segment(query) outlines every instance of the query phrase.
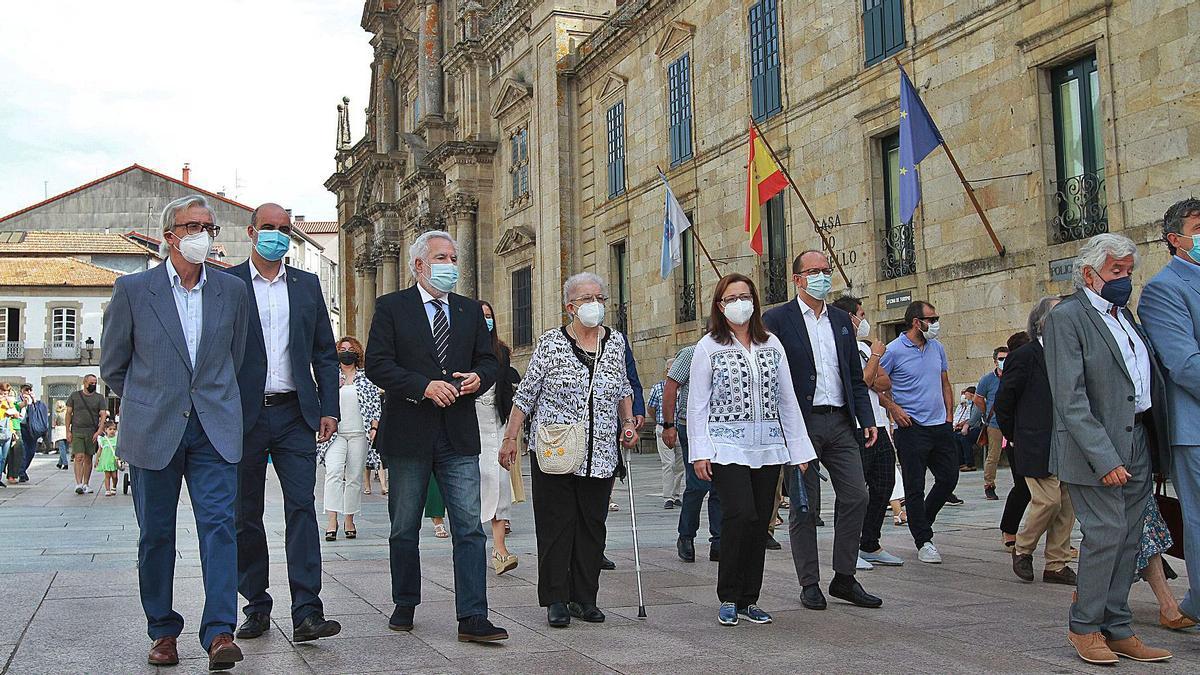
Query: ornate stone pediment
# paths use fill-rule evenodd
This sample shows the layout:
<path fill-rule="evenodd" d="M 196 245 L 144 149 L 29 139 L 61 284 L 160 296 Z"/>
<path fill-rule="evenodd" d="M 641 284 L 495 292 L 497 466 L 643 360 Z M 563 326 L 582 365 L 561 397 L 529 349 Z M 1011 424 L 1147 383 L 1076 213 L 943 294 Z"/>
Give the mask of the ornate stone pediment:
<path fill-rule="evenodd" d="M 695 26 L 686 22 L 676 21 L 670 24 L 659 42 L 655 53 L 657 57 L 663 58 L 674 51 L 682 45 L 690 41 L 696 30 Z"/>
<path fill-rule="evenodd" d="M 598 99 L 603 100 L 616 95 L 624 91 L 628 80 L 625 78 L 615 73 L 609 73 L 607 76 Z"/>
<path fill-rule="evenodd" d="M 507 256 L 521 251 L 534 245 L 536 237 L 533 231 L 525 225 L 517 225 L 510 228 L 504 232 L 496 246 L 495 251 L 496 255 L 501 256 Z"/>
<path fill-rule="evenodd" d="M 505 78 L 490 110 L 492 117 L 497 119 L 502 115 L 526 99 L 532 99 L 532 86 L 509 78 Z"/>

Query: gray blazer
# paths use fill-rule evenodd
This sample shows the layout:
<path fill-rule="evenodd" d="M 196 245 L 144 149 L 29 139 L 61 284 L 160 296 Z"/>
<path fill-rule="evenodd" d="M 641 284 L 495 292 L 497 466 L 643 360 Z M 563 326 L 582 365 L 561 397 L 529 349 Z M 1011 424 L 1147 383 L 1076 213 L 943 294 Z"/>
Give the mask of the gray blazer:
<path fill-rule="evenodd" d="M 122 398 L 120 412 L 119 456 L 134 466 L 157 471 L 168 465 L 182 440 L 192 409 L 196 411 L 211 444 L 227 462 L 238 463 L 242 454 L 242 412 L 237 375 L 243 359 L 248 321 L 248 303 L 245 283 L 233 276 L 208 269 L 202 293 L 204 319 L 193 372 L 165 263 L 145 271 L 120 277 L 114 285 L 113 295 L 104 312 L 100 372 L 106 384 Z"/>
<path fill-rule="evenodd" d="M 1067 483 L 1098 486 L 1105 475 L 1117 467 L 1131 463 L 1135 410 L 1135 388 L 1112 334 L 1083 291 L 1079 290 L 1054 308 L 1047 317 L 1044 333 L 1045 359 L 1053 399 L 1054 419 L 1048 470 Z M 1150 352 L 1152 407 L 1144 418 L 1152 459 L 1156 452 L 1169 452 L 1165 437 L 1167 426 L 1164 419 L 1166 397 L 1163 378 L 1152 345 L 1128 308 L 1121 310 Z M 1165 470 L 1166 463 L 1154 459 L 1156 470 Z"/>

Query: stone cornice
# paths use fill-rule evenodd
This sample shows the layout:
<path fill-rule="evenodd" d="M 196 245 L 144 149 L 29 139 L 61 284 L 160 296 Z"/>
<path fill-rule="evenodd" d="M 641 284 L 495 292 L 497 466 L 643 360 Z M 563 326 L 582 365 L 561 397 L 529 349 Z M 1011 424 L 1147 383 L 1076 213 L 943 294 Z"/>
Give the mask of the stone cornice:
<path fill-rule="evenodd" d="M 427 163 L 443 172 L 448 164 L 491 164 L 497 149 L 497 143 L 489 141 L 479 141 L 466 140 L 462 141 L 446 141 L 430 151 L 427 157 Z"/>
<path fill-rule="evenodd" d="M 455 193 L 447 202 L 443 208 L 443 213 L 459 215 L 471 214 L 477 211 L 479 202 L 478 198 L 472 195 L 468 195 L 463 193 Z"/>

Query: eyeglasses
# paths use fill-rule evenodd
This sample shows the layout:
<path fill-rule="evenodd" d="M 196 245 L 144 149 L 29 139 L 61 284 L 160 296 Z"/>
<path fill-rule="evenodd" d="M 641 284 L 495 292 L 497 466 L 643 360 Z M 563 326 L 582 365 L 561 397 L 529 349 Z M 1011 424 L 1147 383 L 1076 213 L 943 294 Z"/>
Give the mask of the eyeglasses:
<path fill-rule="evenodd" d="M 832 276 L 833 270 L 831 267 L 827 267 L 823 268 L 812 268 L 803 270 L 798 274 L 801 276 L 807 276 L 818 273 Z"/>
<path fill-rule="evenodd" d="M 727 296 L 720 299 L 720 301 L 724 306 L 739 300 L 745 300 L 753 303 L 755 297 L 751 294 L 742 294 L 735 296 Z"/>
<path fill-rule="evenodd" d="M 176 223 L 173 228 L 185 228 L 187 235 L 194 235 L 202 232 L 206 232 L 215 238 L 219 234 L 221 227 L 211 223 L 206 223 L 193 221 L 185 223 Z"/>
<path fill-rule="evenodd" d="M 589 296 L 584 296 L 572 299 L 571 302 L 577 305 L 586 304 L 595 301 L 604 304 L 609 300 L 608 296 L 602 295 L 591 295 Z"/>
<path fill-rule="evenodd" d="M 922 317 L 918 317 L 923 321 L 931 323 L 938 322 L 941 316 L 933 315 L 935 316 Z"/>
<path fill-rule="evenodd" d="M 287 224 L 278 226 L 270 224 L 263 224 L 256 229 L 259 231 L 277 231 L 290 236 L 293 230 L 292 226 Z"/>

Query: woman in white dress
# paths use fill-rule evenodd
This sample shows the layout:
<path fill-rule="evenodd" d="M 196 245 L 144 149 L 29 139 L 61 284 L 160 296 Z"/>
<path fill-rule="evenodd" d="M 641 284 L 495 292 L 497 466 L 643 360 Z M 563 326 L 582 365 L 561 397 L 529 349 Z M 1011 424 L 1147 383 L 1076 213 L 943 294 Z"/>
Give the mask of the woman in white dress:
<path fill-rule="evenodd" d="M 324 508 L 328 516 L 325 537 L 326 541 L 336 541 L 339 514 L 343 514 L 346 539 L 355 539 L 357 534 L 354 518 L 361 510 L 362 478 L 370 445 L 377 430 L 381 411 L 380 391 L 367 377 L 363 368 L 364 349 L 355 337 L 347 336 L 339 340 L 336 347 L 339 361 L 339 397 L 341 416 L 337 432 L 317 449 L 319 461 L 326 466 L 324 486 Z"/>
<path fill-rule="evenodd" d="M 481 522 L 491 524 L 494 545 L 491 563 L 497 576 L 517 567 L 519 558 L 508 551 L 505 544 L 506 530 L 512 499 L 511 477 L 509 471 L 497 462 L 509 411 L 511 411 L 515 385 L 520 381 L 517 372 L 510 365 L 511 349 L 499 339 L 494 310 L 489 302 L 482 301 L 484 317 L 491 336 L 493 350 L 500 364 L 496 384 L 476 398 L 476 409 L 479 425 L 481 445 L 480 460 L 481 510 Z"/>

